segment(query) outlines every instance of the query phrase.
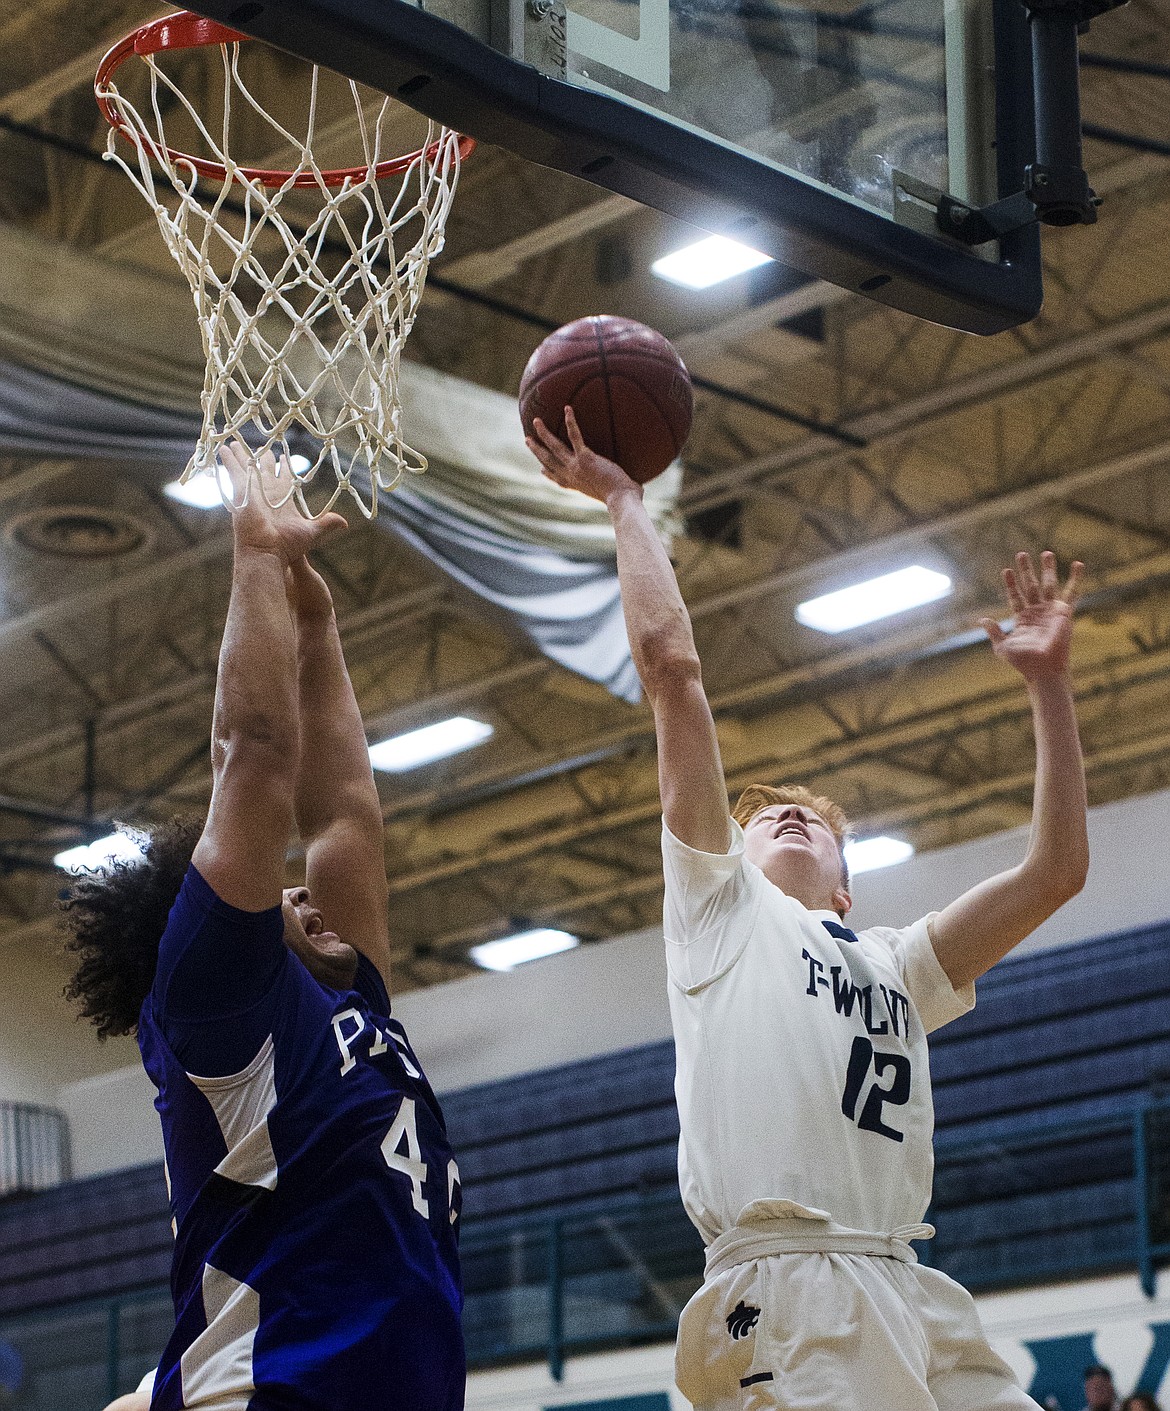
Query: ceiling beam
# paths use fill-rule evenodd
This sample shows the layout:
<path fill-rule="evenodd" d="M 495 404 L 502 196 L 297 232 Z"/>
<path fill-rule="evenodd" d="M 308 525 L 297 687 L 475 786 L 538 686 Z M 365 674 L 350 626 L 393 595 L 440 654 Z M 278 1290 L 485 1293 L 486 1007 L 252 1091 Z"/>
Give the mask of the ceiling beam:
<path fill-rule="evenodd" d="M 1008 798 L 1030 788 L 1034 779 L 1034 768 L 1028 768 L 955 791 L 948 785 L 928 799 L 917 800 L 856 819 L 859 831 L 869 832 L 910 827 L 940 816 L 964 813 L 1001 798 Z M 660 867 L 642 874 L 525 910 L 525 922 L 535 925 L 559 923 L 619 900 L 652 896 L 663 889 L 663 881 Z M 1149 759 L 1163 758 L 1170 747 L 1170 731 L 1163 731 L 1085 754 L 1085 767 L 1088 777 Z M 498 915 L 476 924 L 430 937 L 420 948 L 424 954 L 440 957 L 503 934 L 512 923 L 508 916 Z"/>
<path fill-rule="evenodd" d="M 1047 505 L 1055 504 L 1081 491 L 1159 467 L 1170 460 L 1170 440 L 1159 440 L 1147 446 L 1108 458 L 1100 463 L 995 495 L 846 550 L 781 571 L 700 600 L 689 608 L 694 621 L 770 594 L 809 585 L 817 579 L 844 578 L 863 573 L 876 560 L 890 557 L 905 549 L 949 535 L 968 532 L 995 520 L 1015 518 Z"/>
<path fill-rule="evenodd" d="M 484 289 L 511 277 L 528 261 L 610 225 L 644 209 L 639 203 L 620 195 L 612 195 L 589 203 L 566 215 L 541 225 L 526 233 L 491 249 L 462 256 L 442 265 L 439 270 L 444 279 Z"/>
<path fill-rule="evenodd" d="M 1115 349 L 1131 347 L 1170 330 L 1170 300 L 1037 351 L 879 410 L 845 420 L 837 429 L 864 439 L 868 452 L 908 435 L 919 436 L 928 424 L 975 404 L 1019 390 L 1034 383 L 1060 374 Z M 842 450 L 835 440 L 815 432 L 795 444 L 754 459 L 742 465 L 704 476 L 679 497 L 679 509 L 687 514 L 733 500 L 782 478 L 813 469 L 821 474 L 859 454 L 855 448 Z"/>
<path fill-rule="evenodd" d="M 228 531 L 210 535 L 187 548 L 120 575 L 105 583 L 53 600 L 16 617 L 0 622 L 0 648 L 30 633 L 62 622 L 83 619 L 95 611 L 128 596 L 144 594 L 172 578 L 192 571 L 207 563 L 229 555 L 232 547 L 232 533 Z"/>
<path fill-rule="evenodd" d="M 800 783 L 881 759 L 888 754 L 931 744 L 954 734 L 1022 720 L 1030 715 L 1031 706 L 1022 684 L 926 713 L 866 733 L 863 737 L 836 740 L 785 759 L 773 752 L 759 761 L 738 764 L 727 773 L 728 792 L 734 794 L 758 777 L 787 778 Z M 555 829 L 543 824 L 535 831 L 488 845 L 468 854 L 389 878 L 390 894 L 401 895 L 492 867 L 523 861 L 578 839 L 600 836 L 651 821 L 662 812 L 657 790 L 653 796 L 628 806 L 576 818 Z M 1076 674 L 1076 701 L 1081 706 L 1098 697 L 1170 677 L 1170 648 L 1108 661 Z"/>
<path fill-rule="evenodd" d="M 0 503 L 4 503 L 20 496 L 32 489 L 56 479 L 75 468 L 75 462 L 69 460 L 47 459 L 35 462 L 8 476 L 0 481 Z"/>
<path fill-rule="evenodd" d="M 17 122 L 25 123 L 32 122 L 46 111 L 60 98 L 83 86 L 92 87 L 98 66 L 107 51 L 123 36 L 119 33 L 92 46 L 79 55 L 0 97 L 0 115 Z M 147 23 L 154 19 L 173 12 L 173 7 L 151 11 L 140 22 Z"/>
<path fill-rule="evenodd" d="M 843 576 L 869 559 L 890 555 L 908 545 L 975 528 L 999 518 L 1010 518 L 1059 501 L 1071 493 L 1154 468 L 1170 458 L 1170 444 L 1160 443 L 1106 460 L 1089 468 L 1000 495 L 871 542 L 867 545 L 771 575 L 690 604 L 690 615 L 697 623 L 718 612 L 820 577 Z M 72 619 L 132 593 L 141 592 L 175 574 L 230 551 L 231 533 L 211 538 L 140 571 L 110 581 L 104 588 L 70 596 L 0 625 L 0 645 L 58 621 Z M 370 734 L 403 728 L 449 706 L 480 698 L 505 685 L 527 683 L 556 668 L 542 656 L 511 664 L 474 681 L 369 719 Z M 532 766 L 546 770 L 551 765 L 566 773 L 578 755 L 603 749 L 620 750 L 653 737 L 649 717 L 640 712 L 622 727 L 576 744 L 571 753 L 558 749 L 537 757 Z M 208 674 L 200 673 L 152 692 L 137 701 L 121 702 L 98 715 L 104 729 L 188 700 L 192 690 L 208 683 Z M 810 680 L 815 662 L 791 669 L 716 698 L 716 710 L 772 698 Z M 1 768 L 80 738 L 79 728 L 70 726 L 0 751 Z M 860 660 L 835 654 L 822 659 L 831 673 L 864 665 L 881 657 L 882 651 L 869 644 L 861 649 Z M 387 813 L 388 820 L 431 807 L 440 799 L 437 793 L 404 799 Z M 527 766 L 514 766 L 468 782 L 469 787 L 485 787 L 505 781 L 511 773 L 527 772 Z M 1139 573 L 1148 573 L 1147 560 L 1137 560 Z M 444 585 L 436 583 L 428 591 L 438 593 Z M 939 638 L 934 634 L 928 644 L 936 648 Z M 345 619 L 344 631 L 351 631 L 350 618 Z M 923 655 L 925 645 L 910 648 Z"/>
<path fill-rule="evenodd" d="M 859 670 L 913 662 L 982 641 L 983 633 L 968 626 L 978 614 L 970 607 L 859 645 L 821 654 L 744 684 L 711 693 L 711 707 L 717 716 L 746 708 L 761 709 L 798 690 L 827 685 Z M 613 757 L 653 743 L 654 729 L 651 713 L 643 706 L 621 724 L 586 738 L 575 737 L 569 749 L 564 745 L 535 753 L 523 761 L 481 769 L 459 780 L 401 798 L 383 813 L 387 822 L 443 808 L 466 807 L 510 787 L 518 774 L 542 781 L 558 773 L 569 773 L 604 756 Z M 1170 573 L 1170 554 L 1162 553 L 1140 558 L 1095 575 L 1093 592 L 1083 600 L 1082 611 L 1092 611 L 1093 602 L 1116 601 L 1119 594 L 1144 593 L 1160 576 Z M 1169 454 L 1160 446 L 1136 454 L 1138 461 L 1122 458 L 1106 463 L 1110 467 L 1157 464 Z M 1034 503 L 1056 503 L 1063 497 L 1057 482 L 1045 482 L 1045 498 Z M 701 619 L 705 615 L 703 600 L 690 608 L 692 618 Z M 986 606 L 992 614 L 1002 610 L 998 603 Z M 1083 474 L 1104 473 L 1104 466 L 1090 469 Z"/>
<path fill-rule="evenodd" d="M 351 648 L 363 637 L 395 626 L 402 627 L 438 609 L 448 597 L 449 581 L 438 578 L 409 593 L 394 596 L 341 616 L 338 625 L 344 644 Z M 92 718 L 100 730 L 107 732 L 133 724 L 147 717 L 156 719 L 171 706 L 188 706 L 193 696 L 202 691 L 210 692 L 215 686 L 216 668 L 210 666 L 183 675 L 141 696 L 115 702 L 94 712 Z M 0 769 L 10 769 L 48 753 L 58 753 L 77 746 L 84 737 L 84 722 L 74 721 L 31 739 L 22 741 L 0 751 Z M 536 658 L 535 663 L 545 665 L 544 658 Z"/>

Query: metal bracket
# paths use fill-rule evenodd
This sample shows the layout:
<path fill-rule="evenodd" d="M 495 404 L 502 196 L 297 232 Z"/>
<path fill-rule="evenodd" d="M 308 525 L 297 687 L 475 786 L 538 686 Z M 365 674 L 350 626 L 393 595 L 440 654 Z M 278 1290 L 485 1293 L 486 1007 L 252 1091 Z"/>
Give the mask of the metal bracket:
<path fill-rule="evenodd" d="M 567 16 L 564 0 L 518 0 L 523 4 L 525 15 L 524 61 L 544 73 L 564 77 L 567 66 Z"/>
<path fill-rule="evenodd" d="M 982 207 L 972 205 L 901 172 L 893 172 L 895 218 L 902 222 L 943 235 L 967 247 L 980 246 L 1036 222 L 1059 227 L 1095 223 L 1100 200 L 1090 187 L 1082 164 L 1077 35 L 1086 32 L 1091 20 L 1125 4 L 1128 0 L 1022 0 L 1030 23 L 1037 158 L 1022 173 L 1022 190 Z"/>
<path fill-rule="evenodd" d="M 903 172 L 892 171 L 896 218 L 902 223 L 936 234 L 941 234 L 968 247 L 982 245 L 1036 222 L 1060 226 L 1095 223 L 1101 199 L 1089 188 L 1084 172 L 1078 169 L 1072 175 L 1031 163 L 1025 170 L 1025 189 L 986 206 L 974 207 Z"/>

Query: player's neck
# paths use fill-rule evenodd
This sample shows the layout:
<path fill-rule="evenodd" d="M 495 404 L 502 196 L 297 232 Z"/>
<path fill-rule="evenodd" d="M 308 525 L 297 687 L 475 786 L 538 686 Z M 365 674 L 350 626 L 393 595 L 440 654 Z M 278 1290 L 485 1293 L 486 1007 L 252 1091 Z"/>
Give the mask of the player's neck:
<path fill-rule="evenodd" d="M 826 911 L 838 915 L 832 893 L 826 893 L 821 878 L 812 879 L 800 876 L 794 869 L 785 869 L 785 874 L 772 876 L 765 874 L 771 882 L 787 895 L 811 911 Z"/>

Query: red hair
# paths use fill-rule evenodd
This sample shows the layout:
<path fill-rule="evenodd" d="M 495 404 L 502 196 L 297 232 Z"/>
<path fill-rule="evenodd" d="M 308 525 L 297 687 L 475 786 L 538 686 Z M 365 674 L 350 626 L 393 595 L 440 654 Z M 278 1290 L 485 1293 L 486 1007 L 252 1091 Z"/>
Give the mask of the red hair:
<path fill-rule="evenodd" d="M 778 805 L 794 804 L 817 813 L 829 826 L 835 836 L 841 856 L 843 881 L 847 887 L 849 880 L 848 869 L 844 854 L 844 848 L 851 835 L 850 821 L 840 806 L 825 796 L 818 795 L 802 785 L 771 786 L 754 782 L 744 789 L 734 807 L 731 817 L 745 828 L 752 818 L 763 809 Z"/>

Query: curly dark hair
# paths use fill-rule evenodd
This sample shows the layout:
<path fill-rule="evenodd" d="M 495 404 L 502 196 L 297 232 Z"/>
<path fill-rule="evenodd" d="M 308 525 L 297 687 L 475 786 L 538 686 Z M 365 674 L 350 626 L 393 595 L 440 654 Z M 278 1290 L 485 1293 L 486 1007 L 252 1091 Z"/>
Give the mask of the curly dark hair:
<path fill-rule="evenodd" d="M 79 1007 L 79 1016 L 95 1024 L 99 1040 L 136 1032 L 141 1006 L 153 983 L 161 937 L 203 827 L 203 820 L 175 818 L 153 830 L 143 841 L 144 860 L 114 862 L 106 871 L 84 873 L 61 899 L 62 925 L 68 933 L 64 948 L 76 958 L 74 973 L 64 989 L 65 998 Z"/>

